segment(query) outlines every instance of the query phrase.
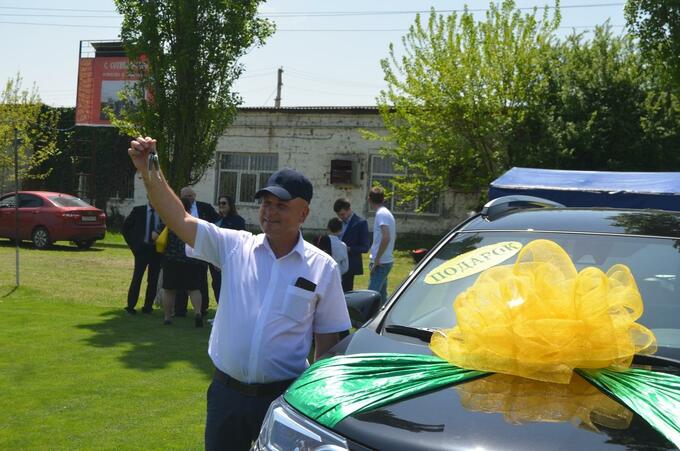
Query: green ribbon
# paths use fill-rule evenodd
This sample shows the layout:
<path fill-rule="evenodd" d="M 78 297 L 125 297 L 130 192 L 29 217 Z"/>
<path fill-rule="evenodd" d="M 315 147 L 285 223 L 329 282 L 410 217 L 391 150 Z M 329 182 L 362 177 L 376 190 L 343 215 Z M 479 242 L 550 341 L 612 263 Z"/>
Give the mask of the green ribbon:
<path fill-rule="evenodd" d="M 321 360 L 309 367 L 289 388 L 284 395 L 284 399 L 303 414 L 330 428 L 349 415 L 370 410 L 393 403 L 403 398 L 463 382 L 489 373 L 459 368 L 438 357 L 430 355 L 402 354 L 356 354 L 345 356 L 338 356 Z"/>
<path fill-rule="evenodd" d="M 580 375 L 597 387 L 620 401 L 643 418 L 676 446 L 680 448 L 680 377 L 664 373 L 632 368 L 622 371 L 614 371 L 610 369 L 592 370 L 576 370 Z"/>
<path fill-rule="evenodd" d="M 291 386 L 284 395 L 284 399 L 301 413 L 327 427 L 332 428 L 347 416 L 381 407 L 411 396 L 468 381 L 491 373 L 460 368 L 436 356 L 411 354 L 387 354 L 376 353 L 338 356 L 318 361 L 307 369 Z M 624 371 L 615 371 L 610 369 L 594 370 L 577 370 L 580 375 L 604 392 L 616 398 L 643 418 L 676 446 L 680 447 L 680 377 L 664 373 L 631 368 Z"/>

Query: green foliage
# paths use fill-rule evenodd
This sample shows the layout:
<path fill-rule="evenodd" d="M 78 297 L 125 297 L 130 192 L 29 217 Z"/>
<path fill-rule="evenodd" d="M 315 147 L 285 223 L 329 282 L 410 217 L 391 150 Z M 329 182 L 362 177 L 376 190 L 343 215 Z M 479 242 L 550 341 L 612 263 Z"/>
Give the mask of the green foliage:
<path fill-rule="evenodd" d="M 491 5 L 485 21 L 476 22 L 470 13 L 441 17 L 432 12 L 426 25 L 418 17 L 403 41 L 403 56 L 398 57 L 394 47 L 390 46 L 390 58 L 382 61 L 388 88 L 377 100 L 388 131 L 388 136 L 368 135 L 388 143 L 383 150 L 407 176 L 394 180 L 399 196 L 408 202 L 417 197 L 421 208 L 447 188 L 480 190 L 501 173 L 513 166 L 589 170 L 644 171 L 674 170 L 680 167 L 680 103 L 665 72 L 667 66 L 645 57 L 631 35 L 614 36 L 608 23 L 598 27 L 589 37 L 575 33 L 560 41 L 553 35 L 560 19 L 558 10 L 552 18 L 545 11 L 540 21 L 534 14 L 522 15 L 511 0 L 507 0 L 499 7 Z"/>
<path fill-rule="evenodd" d="M 384 149 L 387 154 L 395 157 L 397 167 L 419 176 L 399 178 L 394 182 L 406 202 L 420 196 L 421 207 L 445 188 L 478 189 L 500 174 L 511 163 L 518 125 L 527 122 L 527 111 L 540 102 L 547 80 L 543 73 L 554 32 L 560 21 L 559 12 L 550 18 L 546 9 L 541 20 L 536 19 L 536 10 L 531 14 L 522 14 L 511 0 L 506 0 L 499 6 L 491 4 L 485 21 L 477 22 L 469 11 L 444 17 L 432 11 L 424 24 L 419 15 L 406 36 L 402 38 L 403 56 L 398 55 L 392 44 L 389 57 L 381 62 L 389 88 L 379 96 L 378 104 L 389 134 L 385 139 L 397 145 Z"/>
<path fill-rule="evenodd" d="M 676 91 L 680 86 L 680 0 L 628 0 L 625 9 L 625 17 L 632 32 L 639 40 L 641 48 L 648 58 L 656 61 L 663 66 L 666 74 L 673 80 Z"/>
<path fill-rule="evenodd" d="M 639 58 L 632 47 L 630 38 L 613 38 L 608 26 L 597 28 L 592 39 L 586 42 L 581 34 L 573 34 L 555 48 L 556 60 L 550 71 L 552 82 L 546 105 L 550 113 L 548 126 L 555 150 L 552 154 L 553 160 L 548 162 L 565 169 L 590 169 L 595 170 L 620 169 L 615 162 L 624 146 L 639 145 L 637 137 L 640 133 L 641 100 L 645 97 L 641 86 L 643 78 L 639 65 Z"/>
<path fill-rule="evenodd" d="M 146 135 L 158 138 L 159 156 L 166 178 L 175 189 L 198 182 L 214 159 L 217 140 L 232 121 L 242 98 L 230 90 L 243 69 L 239 60 L 250 48 L 260 45 L 273 33 L 273 25 L 265 19 L 256 17 L 257 7 L 264 0 L 197 0 L 189 2 L 181 0 L 116 0 L 117 9 L 123 16 L 121 36 L 126 51 L 134 63 L 131 69 L 141 76 L 141 82 L 134 85 L 127 93 L 128 99 L 142 99 L 135 109 L 126 109 L 121 120 L 113 120 L 114 124 L 132 136 Z"/>
<path fill-rule="evenodd" d="M 544 96 L 544 105 L 536 112 L 542 119 L 546 139 L 535 141 L 536 146 L 523 153 L 524 157 L 517 160 L 515 165 L 590 170 L 639 171 L 667 170 L 680 162 L 677 153 L 677 144 L 672 145 L 669 137 L 678 138 L 680 119 L 677 101 L 663 81 L 657 67 L 646 64 L 631 36 L 613 36 L 609 24 L 596 28 L 590 40 L 584 40 L 582 34 L 573 34 L 554 47 L 549 87 Z"/>
<path fill-rule="evenodd" d="M 49 173 L 49 168 L 45 168 L 42 172 L 37 170 L 44 162 L 58 154 L 57 139 L 58 134 L 57 125 L 59 118 L 59 111 L 45 107 L 41 102 L 36 86 L 30 90 L 22 89 L 22 76 L 17 73 L 17 77 L 8 79 L 0 95 L 0 194 L 14 187 L 14 159 L 15 137 L 18 151 L 18 173 L 20 181 L 29 176 L 34 179 L 45 178 Z"/>
<path fill-rule="evenodd" d="M 37 179 L 32 178 L 30 173 L 24 180 L 24 189 L 56 191 L 80 196 L 102 209 L 106 209 L 107 201 L 112 198 L 132 198 L 135 172 L 134 167 L 129 164 L 129 158 L 126 153 L 120 151 L 129 145 L 129 137 L 120 135 L 114 127 L 75 127 L 75 109 L 71 107 L 53 108 L 44 106 L 45 109 L 55 109 L 60 118 L 57 126 L 60 131 L 57 138 L 58 153 L 34 168 L 36 173 L 49 173 L 44 177 Z M 108 220 L 112 220 L 115 212 L 107 210 Z"/>

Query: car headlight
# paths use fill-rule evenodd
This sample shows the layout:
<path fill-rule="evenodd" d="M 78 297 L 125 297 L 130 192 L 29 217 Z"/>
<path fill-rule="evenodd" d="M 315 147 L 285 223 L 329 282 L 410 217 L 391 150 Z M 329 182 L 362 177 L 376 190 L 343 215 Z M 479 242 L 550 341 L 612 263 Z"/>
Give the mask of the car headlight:
<path fill-rule="evenodd" d="M 346 440 L 338 435 L 296 412 L 284 402 L 281 396 L 270 405 L 258 438 L 254 445 L 253 449 L 257 451 L 268 451 L 272 450 L 283 451 L 329 451 L 348 450 Z"/>

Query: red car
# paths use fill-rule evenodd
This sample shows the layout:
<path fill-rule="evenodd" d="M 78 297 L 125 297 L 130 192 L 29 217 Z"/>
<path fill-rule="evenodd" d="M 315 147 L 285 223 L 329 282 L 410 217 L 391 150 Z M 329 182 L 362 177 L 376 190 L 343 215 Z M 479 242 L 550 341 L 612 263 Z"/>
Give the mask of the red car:
<path fill-rule="evenodd" d="M 106 230 L 106 214 L 101 210 L 92 206 L 80 199 L 71 195 L 62 193 L 39 191 L 19 191 L 18 195 L 19 201 L 18 215 L 19 225 L 19 240 L 31 240 L 38 249 L 44 249 L 50 246 L 54 241 L 73 241 L 79 248 L 87 249 L 97 240 L 104 238 Z M 5 194 L 0 197 L 0 237 L 16 239 L 15 205 L 15 192 Z"/>

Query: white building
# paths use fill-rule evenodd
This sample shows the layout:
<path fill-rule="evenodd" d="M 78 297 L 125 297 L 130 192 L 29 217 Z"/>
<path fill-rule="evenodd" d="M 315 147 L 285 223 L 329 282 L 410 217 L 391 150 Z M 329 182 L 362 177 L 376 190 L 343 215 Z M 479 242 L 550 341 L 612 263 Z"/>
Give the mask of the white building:
<path fill-rule="evenodd" d="M 218 143 L 215 167 L 208 169 L 203 180 L 194 187 L 198 199 L 215 204 L 220 193 L 233 195 L 238 211 L 246 220 L 247 224 L 256 228 L 258 207 L 253 195 L 266 181 L 270 174 L 280 168 L 289 167 L 303 172 L 314 185 L 314 196 L 304 229 L 315 232 L 324 229 L 329 219 L 334 216 L 333 203 L 338 197 L 348 197 L 355 212 L 371 220 L 372 216 L 368 210 L 367 193 L 374 182 L 379 181 L 385 186 L 389 186 L 389 180 L 395 173 L 390 159 L 380 156 L 379 149 L 382 143 L 365 139 L 361 130 L 386 133 L 382 120 L 376 107 L 302 107 L 280 108 L 240 108 L 237 118 Z M 400 206 L 395 199 L 388 199 L 388 206 L 396 215 L 398 233 L 411 233 L 441 235 L 467 216 L 467 212 L 478 202 L 478 196 L 450 191 L 442 195 L 441 199 L 425 213 L 414 213 L 416 205 Z M 134 205 L 146 202 L 144 186 L 138 178 L 135 183 Z M 122 207 L 120 212 L 125 214 L 129 208 Z"/>

